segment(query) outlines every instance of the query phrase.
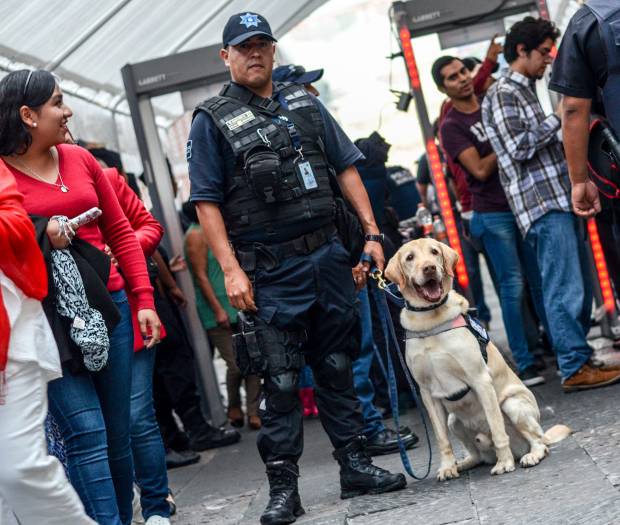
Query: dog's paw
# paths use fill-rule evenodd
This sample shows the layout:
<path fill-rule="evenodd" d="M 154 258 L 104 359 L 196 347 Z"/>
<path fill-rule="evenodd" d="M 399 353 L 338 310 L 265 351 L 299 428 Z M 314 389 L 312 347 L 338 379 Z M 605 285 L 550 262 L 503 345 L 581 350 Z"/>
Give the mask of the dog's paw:
<path fill-rule="evenodd" d="M 457 462 L 457 468 L 458 472 L 462 472 L 468 470 L 477 466 L 482 462 L 481 458 L 479 456 L 475 456 L 469 455 L 464 460 Z"/>
<path fill-rule="evenodd" d="M 504 461 L 498 461 L 491 471 L 491 475 L 498 475 L 514 471 L 515 469 L 515 465 L 513 460 L 506 460 Z"/>
<path fill-rule="evenodd" d="M 437 476 L 437 481 L 445 481 L 451 479 L 458 478 L 459 474 L 456 462 L 451 465 L 444 467 L 439 468 Z"/>
<path fill-rule="evenodd" d="M 527 468 L 532 467 L 540 463 L 544 457 L 544 455 L 539 454 L 531 452 L 522 457 L 520 460 L 520 467 Z"/>

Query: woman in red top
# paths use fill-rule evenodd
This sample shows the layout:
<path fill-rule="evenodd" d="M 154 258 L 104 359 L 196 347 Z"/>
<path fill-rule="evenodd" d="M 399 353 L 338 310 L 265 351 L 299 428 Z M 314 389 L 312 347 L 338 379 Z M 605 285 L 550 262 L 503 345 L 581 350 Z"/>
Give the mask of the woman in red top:
<path fill-rule="evenodd" d="M 109 334 L 110 344 L 107 365 L 100 371 L 74 373 L 63 359 L 63 377 L 50 383 L 48 392 L 50 411 L 59 426 L 65 442 L 70 480 L 80 496 L 88 514 L 101 525 L 127 525 L 131 522 L 133 470 L 129 438 L 131 370 L 133 347 L 133 334 L 127 293 L 133 298 L 143 337 L 148 340 L 147 347 L 152 347 L 159 339 L 160 322 L 154 309 L 153 294 L 141 248 L 119 204 L 107 178 L 92 155 L 81 147 L 63 144 L 71 111 L 64 103 L 62 92 L 50 72 L 22 70 L 10 73 L 0 81 L 0 154 L 15 177 L 19 190 L 24 196 L 24 207 L 29 214 L 47 217 L 62 215 L 71 218 L 95 206 L 104 212 L 98 219 L 82 226 L 76 236 L 101 250 L 107 245 L 111 247 L 119 263 L 122 274 L 111 264 L 107 288 L 121 315 L 121 320 Z M 63 248 L 67 240 L 57 235 L 58 221 L 49 221 L 48 235 L 54 249 Z"/>
<path fill-rule="evenodd" d="M 46 452 L 43 422 L 47 413 L 47 383 L 60 376 L 60 363 L 56 346 L 40 302 L 47 294 L 47 272 L 41 252 L 35 239 L 33 225 L 21 204 L 23 198 L 17 191 L 15 181 L 10 172 L 0 162 L 0 422 L 0 523 L 13 523 L 14 514 L 23 525 L 45 523 L 60 525 L 73 522 L 77 525 L 95 525 L 87 516 L 77 494 L 67 481 L 61 464 Z"/>

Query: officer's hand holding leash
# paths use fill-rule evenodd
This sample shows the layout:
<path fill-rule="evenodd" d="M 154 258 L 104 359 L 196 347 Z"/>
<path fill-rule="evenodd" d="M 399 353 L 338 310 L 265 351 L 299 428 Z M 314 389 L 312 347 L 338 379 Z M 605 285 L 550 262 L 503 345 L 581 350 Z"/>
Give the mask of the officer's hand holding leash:
<path fill-rule="evenodd" d="M 253 312 L 258 311 L 254 301 L 253 288 L 250 280 L 245 272 L 238 265 L 229 271 L 224 272 L 226 291 L 230 302 L 233 307 L 239 310 Z"/>

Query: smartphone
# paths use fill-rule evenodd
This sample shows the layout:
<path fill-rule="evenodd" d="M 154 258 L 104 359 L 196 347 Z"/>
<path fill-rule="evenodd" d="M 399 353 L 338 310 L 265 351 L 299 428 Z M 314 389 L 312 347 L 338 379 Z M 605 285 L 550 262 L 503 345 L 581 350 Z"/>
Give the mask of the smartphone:
<path fill-rule="evenodd" d="M 98 207 L 94 207 L 77 216 L 69 221 L 78 228 L 94 220 L 99 217 L 102 213 L 101 209 L 97 208 Z"/>

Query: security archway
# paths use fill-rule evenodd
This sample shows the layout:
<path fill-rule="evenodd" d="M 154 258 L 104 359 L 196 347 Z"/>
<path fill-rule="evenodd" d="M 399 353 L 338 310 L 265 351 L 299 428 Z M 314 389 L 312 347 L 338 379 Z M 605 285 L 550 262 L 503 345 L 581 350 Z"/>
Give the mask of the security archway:
<path fill-rule="evenodd" d="M 166 232 L 163 242 L 169 253 L 183 254 L 183 235 L 167 164 L 155 122 L 155 114 L 152 103 L 154 97 L 176 92 L 191 93 L 192 100 L 204 99 L 215 92 L 230 76 L 219 56 L 220 45 L 215 45 L 161 58 L 124 66 L 121 71 L 146 179 L 153 205 L 153 213 L 163 223 Z M 207 403 L 210 418 L 215 425 L 222 425 L 226 420 L 207 338 L 195 308 L 189 306 L 186 310 L 186 318 L 202 385 L 202 394 Z M 178 274 L 179 283 L 191 306 L 196 303 L 194 288 L 189 272 L 185 271 Z"/>

